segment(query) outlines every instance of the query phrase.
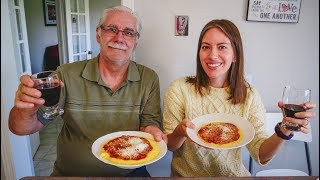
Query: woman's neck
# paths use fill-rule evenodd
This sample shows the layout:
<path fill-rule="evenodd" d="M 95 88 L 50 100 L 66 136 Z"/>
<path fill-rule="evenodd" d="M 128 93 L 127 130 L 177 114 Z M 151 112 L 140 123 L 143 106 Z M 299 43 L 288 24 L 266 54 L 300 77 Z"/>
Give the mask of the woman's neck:
<path fill-rule="evenodd" d="M 220 88 L 224 88 L 229 86 L 229 82 L 228 82 L 227 78 L 220 79 L 218 78 L 214 78 L 210 79 L 210 85 L 211 87 Z"/>

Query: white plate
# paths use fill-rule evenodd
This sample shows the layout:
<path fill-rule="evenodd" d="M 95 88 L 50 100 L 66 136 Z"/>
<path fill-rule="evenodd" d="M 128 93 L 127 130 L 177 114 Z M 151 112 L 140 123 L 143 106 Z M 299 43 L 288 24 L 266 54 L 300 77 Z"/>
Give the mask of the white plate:
<path fill-rule="evenodd" d="M 204 147 L 212 149 L 230 149 L 237 148 L 243 146 L 247 144 L 253 139 L 255 132 L 255 131 L 251 123 L 237 115 L 229 114 L 213 113 L 215 114 L 209 114 L 198 117 L 192 120 L 192 123 L 195 124 L 195 129 L 187 128 L 186 131 L 190 139 L 196 143 Z M 231 123 L 237 126 L 243 134 L 243 135 L 242 139 L 238 142 L 225 146 L 221 146 L 212 144 L 207 144 L 201 140 L 197 134 L 198 130 L 204 125 L 213 122 L 222 122 Z"/>
<path fill-rule="evenodd" d="M 163 140 L 159 142 L 158 143 L 158 144 L 160 148 L 160 152 L 157 158 L 153 159 L 153 160 L 142 164 L 136 165 L 123 165 L 117 164 L 100 157 L 100 150 L 103 145 L 110 140 L 114 139 L 123 135 L 128 135 L 141 137 L 148 138 L 153 140 L 154 139 L 152 135 L 148 133 L 139 131 L 120 131 L 118 132 L 117 132 L 105 135 L 97 139 L 92 145 L 92 152 L 96 158 L 97 158 L 103 162 L 108 164 L 116 166 L 120 168 L 127 169 L 133 169 L 138 168 L 145 165 L 153 163 L 157 161 L 163 157 L 166 154 L 167 150 L 167 145 Z"/>

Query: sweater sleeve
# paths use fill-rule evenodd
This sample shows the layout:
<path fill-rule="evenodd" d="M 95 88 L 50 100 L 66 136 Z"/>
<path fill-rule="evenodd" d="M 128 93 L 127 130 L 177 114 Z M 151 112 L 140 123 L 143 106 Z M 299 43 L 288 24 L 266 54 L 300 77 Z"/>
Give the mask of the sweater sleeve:
<path fill-rule="evenodd" d="M 266 116 L 266 111 L 262 101 L 260 95 L 257 90 L 253 88 L 251 92 L 249 94 L 249 100 L 247 105 L 248 109 L 248 119 L 254 127 L 255 131 L 255 135 L 253 139 L 247 146 L 249 152 L 252 157 L 258 164 L 263 165 L 267 165 L 270 160 L 267 163 L 261 164 L 259 157 L 259 150 L 261 145 L 269 136 L 266 130 L 266 124 L 265 120 Z"/>
<path fill-rule="evenodd" d="M 184 96 L 183 95 L 183 87 L 185 86 L 184 77 L 173 82 L 168 88 L 165 93 L 164 98 L 164 105 L 163 120 L 163 124 L 164 132 L 167 133 L 172 133 L 175 128 L 185 117 L 186 101 Z"/>

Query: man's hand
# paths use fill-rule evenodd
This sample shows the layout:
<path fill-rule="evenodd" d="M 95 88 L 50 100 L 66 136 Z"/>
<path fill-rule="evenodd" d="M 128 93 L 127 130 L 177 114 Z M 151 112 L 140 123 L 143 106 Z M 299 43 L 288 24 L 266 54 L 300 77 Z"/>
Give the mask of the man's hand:
<path fill-rule="evenodd" d="M 139 130 L 152 134 L 155 140 L 155 141 L 160 142 L 158 141 L 164 140 L 166 144 L 168 142 L 167 135 L 162 132 L 158 127 L 153 125 L 149 125 L 149 126 L 139 128 L 141 129 Z"/>

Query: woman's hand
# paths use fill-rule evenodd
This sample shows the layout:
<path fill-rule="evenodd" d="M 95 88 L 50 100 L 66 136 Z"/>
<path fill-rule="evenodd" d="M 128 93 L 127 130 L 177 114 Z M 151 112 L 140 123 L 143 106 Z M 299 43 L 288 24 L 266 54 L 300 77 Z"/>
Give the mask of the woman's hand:
<path fill-rule="evenodd" d="M 180 148 L 187 138 L 188 136 L 186 132 L 186 128 L 195 128 L 195 125 L 188 119 L 183 119 L 181 123 L 179 123 L 171 134 L 168 134 L 168 146 L 169 150 L 174 151 Z"/>
<path fill-rule="evenodd" d="M 304 104 L 304 109 L 307 111 L 295 113 L 295 117 L 297 118 L 285 117 L 283 118 L 282 123 L 290 122 L 291 123 L 300 125 L 300 131 L 304 133 L 309 133 L 310 130 L 309 130 L 308 126 L 309 122 L 309 118 L 315 117 L 315 112 L 311 111 L 309 111 L 317 106 L 315 104 L 311 102 L 308 102 Z M 278 102 L 278 106 L 283 110 L 283 102 Z M 283 113 L 284 115 L 284 112 Z"/>
<path fill-rule="evenodd" d="M 172 134 L 176 135 L 174 136 L 179 136 L 188 137 L 186 130 L 187 127 L 193 129 L 195 128 L 195 126 L 190 120 L 186 118 L 187 119 L 183 119 L 181 123 L 179 123 L 179 124 L 175 129 Z"/>

